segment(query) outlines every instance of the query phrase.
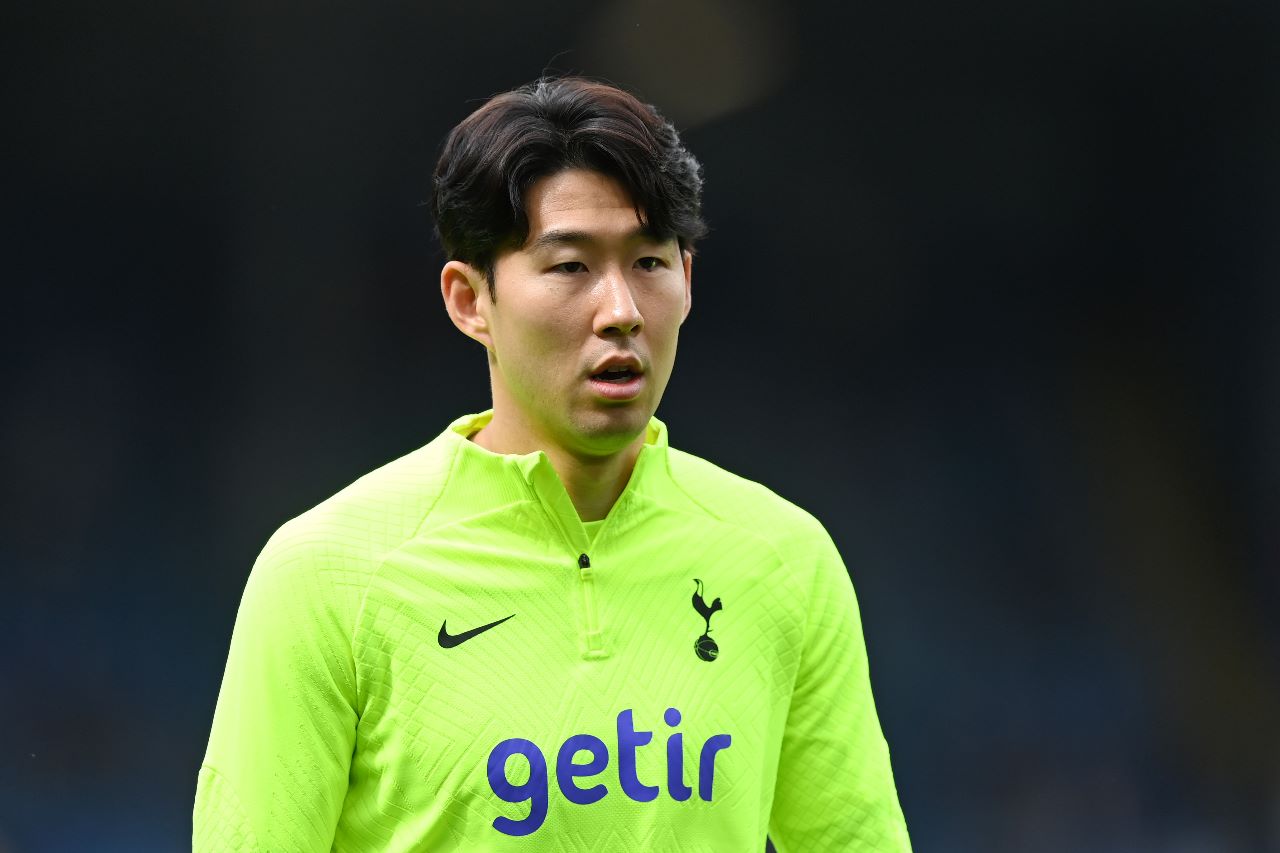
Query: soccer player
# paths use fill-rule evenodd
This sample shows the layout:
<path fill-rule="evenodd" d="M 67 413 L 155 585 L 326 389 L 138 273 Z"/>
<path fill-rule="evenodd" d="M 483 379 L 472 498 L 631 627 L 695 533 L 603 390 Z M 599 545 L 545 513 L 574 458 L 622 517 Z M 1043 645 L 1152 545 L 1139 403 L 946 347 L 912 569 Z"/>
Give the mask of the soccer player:
<path fill-rule="evenodd" d="M 654 416 L 673 368 L 678 332 L 690 309 L 693 248 L 706 229 L 700 215 L 701 167 L 654 108 L 611 86 L 566 77 L 544 80 L 492 98 L 451 131 L 435 172 L 433 206 L 445 254 L 440 290 L 454 325 L 488 351 L 493 409 L 459 417 L 425 446 L 365 476 L 280 529 L 267 544 L 247 580 L 196 793 L 193 840 L 196 851 L 747 851 L 763 849 L 767 833 L 780 851 L 902 851 L 910 847 L 872 697 L 858 611 L 849 576 L 829 535 L 814 517 L 763 487 L 671 446 L 666 425 Z"/>

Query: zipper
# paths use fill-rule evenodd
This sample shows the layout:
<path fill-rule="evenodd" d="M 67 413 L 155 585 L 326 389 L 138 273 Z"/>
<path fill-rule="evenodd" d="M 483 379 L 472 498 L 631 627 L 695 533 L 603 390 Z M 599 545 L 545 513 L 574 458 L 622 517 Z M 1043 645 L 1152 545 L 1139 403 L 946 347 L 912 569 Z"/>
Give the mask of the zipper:
<path fill-rule="evenodd" d="M 604 649 L 602 632 L 599 627 L 595 601 L 595 574 L 588 555 L 582 552 L 578 558 L 579 577 L 582 594 L 582 603 L 585 622 L 584 657 L 590 659 L 599 659 L 607 656 Z"/>

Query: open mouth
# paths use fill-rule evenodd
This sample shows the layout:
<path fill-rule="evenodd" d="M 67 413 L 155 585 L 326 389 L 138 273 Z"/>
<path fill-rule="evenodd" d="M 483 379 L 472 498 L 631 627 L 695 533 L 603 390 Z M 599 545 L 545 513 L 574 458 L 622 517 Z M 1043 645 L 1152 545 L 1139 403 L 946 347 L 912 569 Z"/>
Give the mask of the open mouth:
<path fill-rule="evenodd" d="M 614 383 L 623 383 L 638 375 L 629 369 L 625 368 L 618 368 L 616 369 L 608 369 L 599 373 L 592 375 L 592 378 L 597 380 Z"/>

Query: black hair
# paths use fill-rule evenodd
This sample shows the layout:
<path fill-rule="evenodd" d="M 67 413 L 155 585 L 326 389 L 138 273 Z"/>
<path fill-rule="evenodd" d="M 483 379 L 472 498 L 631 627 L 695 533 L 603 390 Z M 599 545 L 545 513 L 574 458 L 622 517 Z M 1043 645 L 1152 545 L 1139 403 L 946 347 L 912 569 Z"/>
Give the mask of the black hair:
<path fill-rule="evenodd" d="M 613 86 L 577 77 L 544 78 L 493 97 L 450 131 L 434 173 L 432 203 L 438 237 L 448 259 L 464 261 L 480 270 L 487 280 L 491 297 L 496 299 L 495 264 L 499 253 L 522 246 L 529 235 L 524 195 L 535 181 L 571 168 L 589 169 L 615 178 L 629 195 L 643 228 L 662 239 L 676 237 L 682 250 L 693 251 L 695 242 L 708 233 L 700 211 L 701 164 L 684 148 L 674 127 L 652 106 Z"/>

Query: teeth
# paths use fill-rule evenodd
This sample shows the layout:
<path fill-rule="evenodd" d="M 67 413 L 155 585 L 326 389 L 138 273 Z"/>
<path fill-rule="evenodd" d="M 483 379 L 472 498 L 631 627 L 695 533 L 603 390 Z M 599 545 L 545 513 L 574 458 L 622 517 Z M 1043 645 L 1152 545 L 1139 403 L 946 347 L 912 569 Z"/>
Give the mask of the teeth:
<path fill-rule="evenodd" d="M 596 374 L 596 377 L 611 382 L 623 380 L 635 375 L 631 368 L 620 367 L 616 368 L 608 368 Z"/>

